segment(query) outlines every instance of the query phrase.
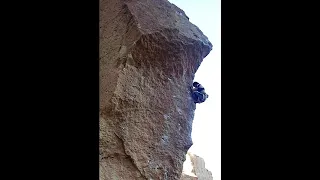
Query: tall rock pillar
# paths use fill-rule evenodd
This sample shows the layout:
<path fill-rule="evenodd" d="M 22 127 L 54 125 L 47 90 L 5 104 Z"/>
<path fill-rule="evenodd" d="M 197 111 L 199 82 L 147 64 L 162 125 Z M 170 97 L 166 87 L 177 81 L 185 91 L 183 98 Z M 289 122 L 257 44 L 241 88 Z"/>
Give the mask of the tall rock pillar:
<path fill-rule="evenodd" d="M 179 180 L 187 151 L 192 144 L 191 134 L 195 105 L 190 96 L 189 88 L 193 81 L 194 75 L 204 57 L 208 55 L 212 47 L 206 36 L 194 25 L 189 22 L 188 18 L 183 11 L 166 0 L 100 0 L 100 141 L 100 180 L 129 180 L 140 179 Z"/>

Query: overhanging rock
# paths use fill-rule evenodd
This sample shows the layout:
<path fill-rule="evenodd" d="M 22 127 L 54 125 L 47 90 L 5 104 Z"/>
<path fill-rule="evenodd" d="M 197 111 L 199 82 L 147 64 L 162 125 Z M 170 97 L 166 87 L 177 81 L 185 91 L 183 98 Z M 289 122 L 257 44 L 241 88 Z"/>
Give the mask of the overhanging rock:
<path fill-rule="evenodd" d="M 179 180 L 186 152 L 192 146 L 191 132 L 195 106 L 190 96 L 189 88 L 193 81 L 194 75 L 203 59 L 212 50 L 212 45 L 199 29 L 189 22 L 188 18 L 183 11 L 166 0 L 100 0 L 100 141 L 100 180 L 119 179 L 158 179 Z"/>

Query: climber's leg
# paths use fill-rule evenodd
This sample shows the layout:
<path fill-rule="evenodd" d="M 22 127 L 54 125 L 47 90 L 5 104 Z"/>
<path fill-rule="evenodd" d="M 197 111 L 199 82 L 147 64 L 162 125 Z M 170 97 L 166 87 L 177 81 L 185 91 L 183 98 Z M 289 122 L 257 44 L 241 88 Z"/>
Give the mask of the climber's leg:
<path fill-rule="evenodd" d="M 192 93 L 192 97 L 195 103 L 201 102 L 198 100 L 200 100 L 199 97 L 200 99 L 202 95 L 200 95 L 202 94 L 197 91 L 195 91 Z"/>

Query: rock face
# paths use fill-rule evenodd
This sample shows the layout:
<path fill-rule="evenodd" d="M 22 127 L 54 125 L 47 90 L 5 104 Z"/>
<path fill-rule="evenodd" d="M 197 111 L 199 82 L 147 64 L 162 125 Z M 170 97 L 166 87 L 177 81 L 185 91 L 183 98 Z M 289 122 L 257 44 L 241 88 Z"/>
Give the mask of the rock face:
<path fill-rule="evenodd" d="M 191 134 L 195 105 L 190 96 L 189 88 L 193 81 L 194 75 L 203 59 L 212 50 L 212 45 L 199 29 L 189 22 L 188 18 L 183 11 L 166 0 L 100 0 L 100 138 L 99 142 L 100 152 L 100 180 L 137 180 L 142 179 L 179 180 L 186 152 L 192 146 Z"/>
<path fill-rule="evenodd" d="M 183 165 L 183 171 L 180 180 L 213 180 L 212 173 L 208 170 L 205 167 L 205 163 L 203 159 L 203 158 L 189 152 L 188 152 L 186 156 L 186 160 Z"/>

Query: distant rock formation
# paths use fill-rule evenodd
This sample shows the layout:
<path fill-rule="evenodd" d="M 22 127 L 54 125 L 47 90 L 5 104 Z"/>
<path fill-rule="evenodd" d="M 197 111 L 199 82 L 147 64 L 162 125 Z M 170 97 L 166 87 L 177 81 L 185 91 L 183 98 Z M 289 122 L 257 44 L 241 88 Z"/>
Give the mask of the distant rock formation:
<path fill-rule="evenodd" d="M 185 155 L 192 144 L 191 134 L 195 105 L 190 96 L 189 87 L 193 81 L 194 75 L 203 59 L 212 50 L 212 45 L 199 29 L 189 22 L 188 18 L 183 11 L 166 0 L 100 0 L 100 138 L 99 142 L 100 154 L 100 180 L 133 180 L 145 179 L 152 180 L 179 180 L 181 173 Z"/>
<path fill-rule="evenodd" d="M 183 165 L 183 171 L 180 180 L 213 180 L 212 173 L 208 170 L 205 167 L 205 163 L 203 159 L 203 158 L 189 152 L 188 152 L 186 156 L 186 160 Z"/>

